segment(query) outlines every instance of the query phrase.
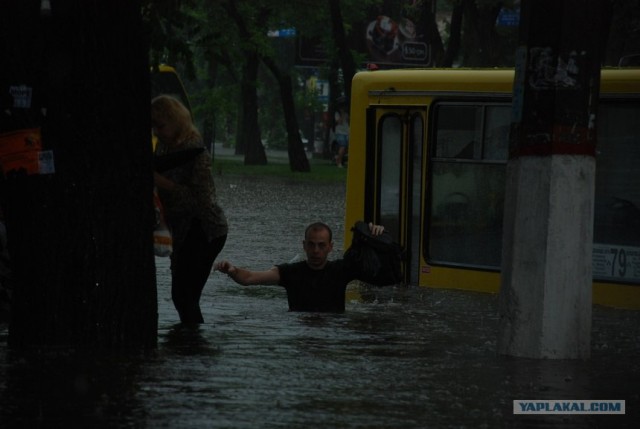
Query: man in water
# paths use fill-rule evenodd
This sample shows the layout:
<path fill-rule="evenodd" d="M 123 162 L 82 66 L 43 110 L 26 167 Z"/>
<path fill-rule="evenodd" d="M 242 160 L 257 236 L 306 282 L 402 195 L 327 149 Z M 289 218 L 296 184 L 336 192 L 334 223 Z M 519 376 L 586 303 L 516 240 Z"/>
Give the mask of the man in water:
<path fill-rule="evenodd" d="M 242 285 L 280 285 L 286 289 L 289 307 L 289 311 L 329 312 L 340 313 L 345 311 L 345 293 L 348 283 L 360 277 L 360 270 L 354 262 L 348 259 L 342 259 L 329 261 L 328 256 L 333 249 L 332 232 L 327 224 L 320 222 L 310 224 L 306 229 L 303 246 L 307 259 L 299 262 L 279 264 L 266 271 L 251 271 L 234 265 L 227 261 L 218 262 L 215 266 L 215 270 L 225 273 L 236 282 Z M 369 223 L 369 229 L 372 235 L 381 235 L 384 230 L 383 226 Z"/>

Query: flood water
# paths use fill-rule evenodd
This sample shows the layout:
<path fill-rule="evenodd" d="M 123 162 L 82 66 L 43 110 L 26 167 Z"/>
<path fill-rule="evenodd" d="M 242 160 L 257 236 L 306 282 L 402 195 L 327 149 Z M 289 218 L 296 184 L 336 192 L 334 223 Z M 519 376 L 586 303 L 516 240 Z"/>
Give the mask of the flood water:
<path fill-rule="evenodd" d="M 583 362 L 517 359 L 496 355 L 497 297 L 493 295 L 412 287 L 378 288 L 354 285 L 348 289 L 347 311 L 343 315 L 288 313 L 285 292 L 277 287 L 239 287 L 218 272 L 211 275 L 201 302 L 206 323 L 196 328 L 181 327 L 170 299 L 168 259 L 157 258 L 159 319 L 158 349 L 150 353 L 90 354 L 57 350 L 28 354 L 6 349 L 7 325 L 0 325 L 0 428 L 27 427 L 181 428 L 440 428 L 567 427 L 574 428 L 627 427 L 638 421 L 640 404 L 640 313 L 594 307 L 592 358 Z M 303 228 L 311 221 L 322 220 L 335 227 L 335 258 L 342 252 L 344 185 L 314 185 L 217 177 L 219 196 L 231 222 L 230 236 L 221 257 L 248 268 L 263 269 L 301 254 Z M 516 400 L 560 399 L 626 400 L 626 415 L 514 416 L 512 401 Z"/>

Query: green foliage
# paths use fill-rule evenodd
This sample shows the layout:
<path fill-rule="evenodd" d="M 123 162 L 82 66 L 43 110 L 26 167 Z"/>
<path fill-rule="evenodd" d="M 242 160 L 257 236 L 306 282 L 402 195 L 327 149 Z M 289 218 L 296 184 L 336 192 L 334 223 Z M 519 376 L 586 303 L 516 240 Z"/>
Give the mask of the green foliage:
<path fill-rule="evenodd" d="M 150 42 L 150 61 L 153 66 L 161 63 L 182 64 L 190 77 L 194 75 L 193 62 L 194 54 L 190 46 L 190 40 L 196 34 L 199 27 L 198 23 L 191 14 L 185 12 L 196 0 L 164 0 L 160 1 L 142 0 L 142 16 Z"/>
<path fill-rule="evenodd" d="M 296 69 L 292 62 L 295 50 L 292 40 L 275 40 L 267 35 L 269 30 L 296 28 L 299 35 L 320 41 L 329 56 L 329 63 L 336 59 L 338 53 L 331 29 L 329 1 L 303 0 L 293 2 L 282 0 L 142 0 L 144 20 L 151 46 L 150 55 L 152 64 L 163 62 L 176 66 L 180 70 L 191 97 L 195 115 L 200 122 L 209 121 L 216 130 L 234 130 L 239 108 L 239 79 L 249 51 L 272 59 L 298 83 L 293 90 L 298 113 L 310 109 L 317 112 L 323 109 L 314 93 L 301 84 L 308 75 L 307 70 Z M 455 6 L 464 6 L 460 48 L 450 52 L 456 66 L 473 67 L 512 66 L 517 38 L 517 28 L 495 27 L 495 19 L 500 7 L 514 8 L 518 0 L 341 0 L 339 4 L 347 39 L 352 44 L 360 37 L 363 22 L 373 14 L 387 10 L 410 16 L 418 14 L 418 7 L 435 3 L 437 15 L 431 24 L 437 26 L 444 45 L 441 49 L 448 49 L 451 28 L 449 24 Z M 640 52 L 638 0 L 611 0 L 615 9 L 606 64 L 615 65 L 621 56 Z M 285 144 L 284 123 L 278 86 L 271 74 L 262 70 L 256 83 L 260 103 L 259 118 L 260 128 L 270 142 Z M 364 64 L 366 57 L 350 46 L 356 64 Z M 320 78 L 327 79 L 330 71 L 328 67 L 317 71 Z M 234 138 L 223 133 L 226 140 Z"/>

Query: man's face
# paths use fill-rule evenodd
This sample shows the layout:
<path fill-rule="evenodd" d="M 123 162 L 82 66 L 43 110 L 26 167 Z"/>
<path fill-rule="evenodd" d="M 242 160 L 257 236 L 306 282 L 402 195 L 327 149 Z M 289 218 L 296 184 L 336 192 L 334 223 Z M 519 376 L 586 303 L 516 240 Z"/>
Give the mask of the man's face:
<path fill-rule="evenodd" d="M 325 266 L 329 254 L 333 248 L 333 244 L 329 238 L 329 232 L 325 229 L 313 229 L 308 231 L 306 238 L 303 242 L 303 246 L 307 257 L 307 264 L 313 269 L 320 269 Z"/>

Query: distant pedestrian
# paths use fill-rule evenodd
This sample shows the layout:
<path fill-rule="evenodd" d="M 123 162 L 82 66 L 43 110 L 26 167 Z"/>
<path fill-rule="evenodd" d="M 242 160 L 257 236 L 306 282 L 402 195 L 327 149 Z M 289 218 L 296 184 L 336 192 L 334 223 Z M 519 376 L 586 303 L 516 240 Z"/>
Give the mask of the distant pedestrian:
<path fill-rule="evenodd" d="M 193 123 L 189 110 L 179 100 L 162 94 L 151 101 L 151 112 L 153 131 L 158 140 L 155 152 L 156 156 L 166 157 L 172 154 L 181 159 L 181 153 L 194 153 L 193 148 L 203 148 L 185 161 L 162 172 L 154 171 L 154 181 L 164 208 L 165 217 L 171 231 L 173 242 L 173 251 L 171 255 L 172 299 L 181 321 L 185 323 L 200 323 L 204 322 L 199 303 L 201 294 L 216 258 L 225 245 L 228 229 L 227 220 L 222 208 L 217 204 L 216 191 L 212 173 L 212 159 L 203 145 L 202 137 Z"/>
<path fill-rule="evenodd" d="M 337 167 L 342 168 L 345 155 L 348 149 L 350 129 L 349 124 L 349 116 L 345 108 L 335 113 L 335 129 L 334 134 L 337 147 L 337 154 L 335 160 Z"/>

